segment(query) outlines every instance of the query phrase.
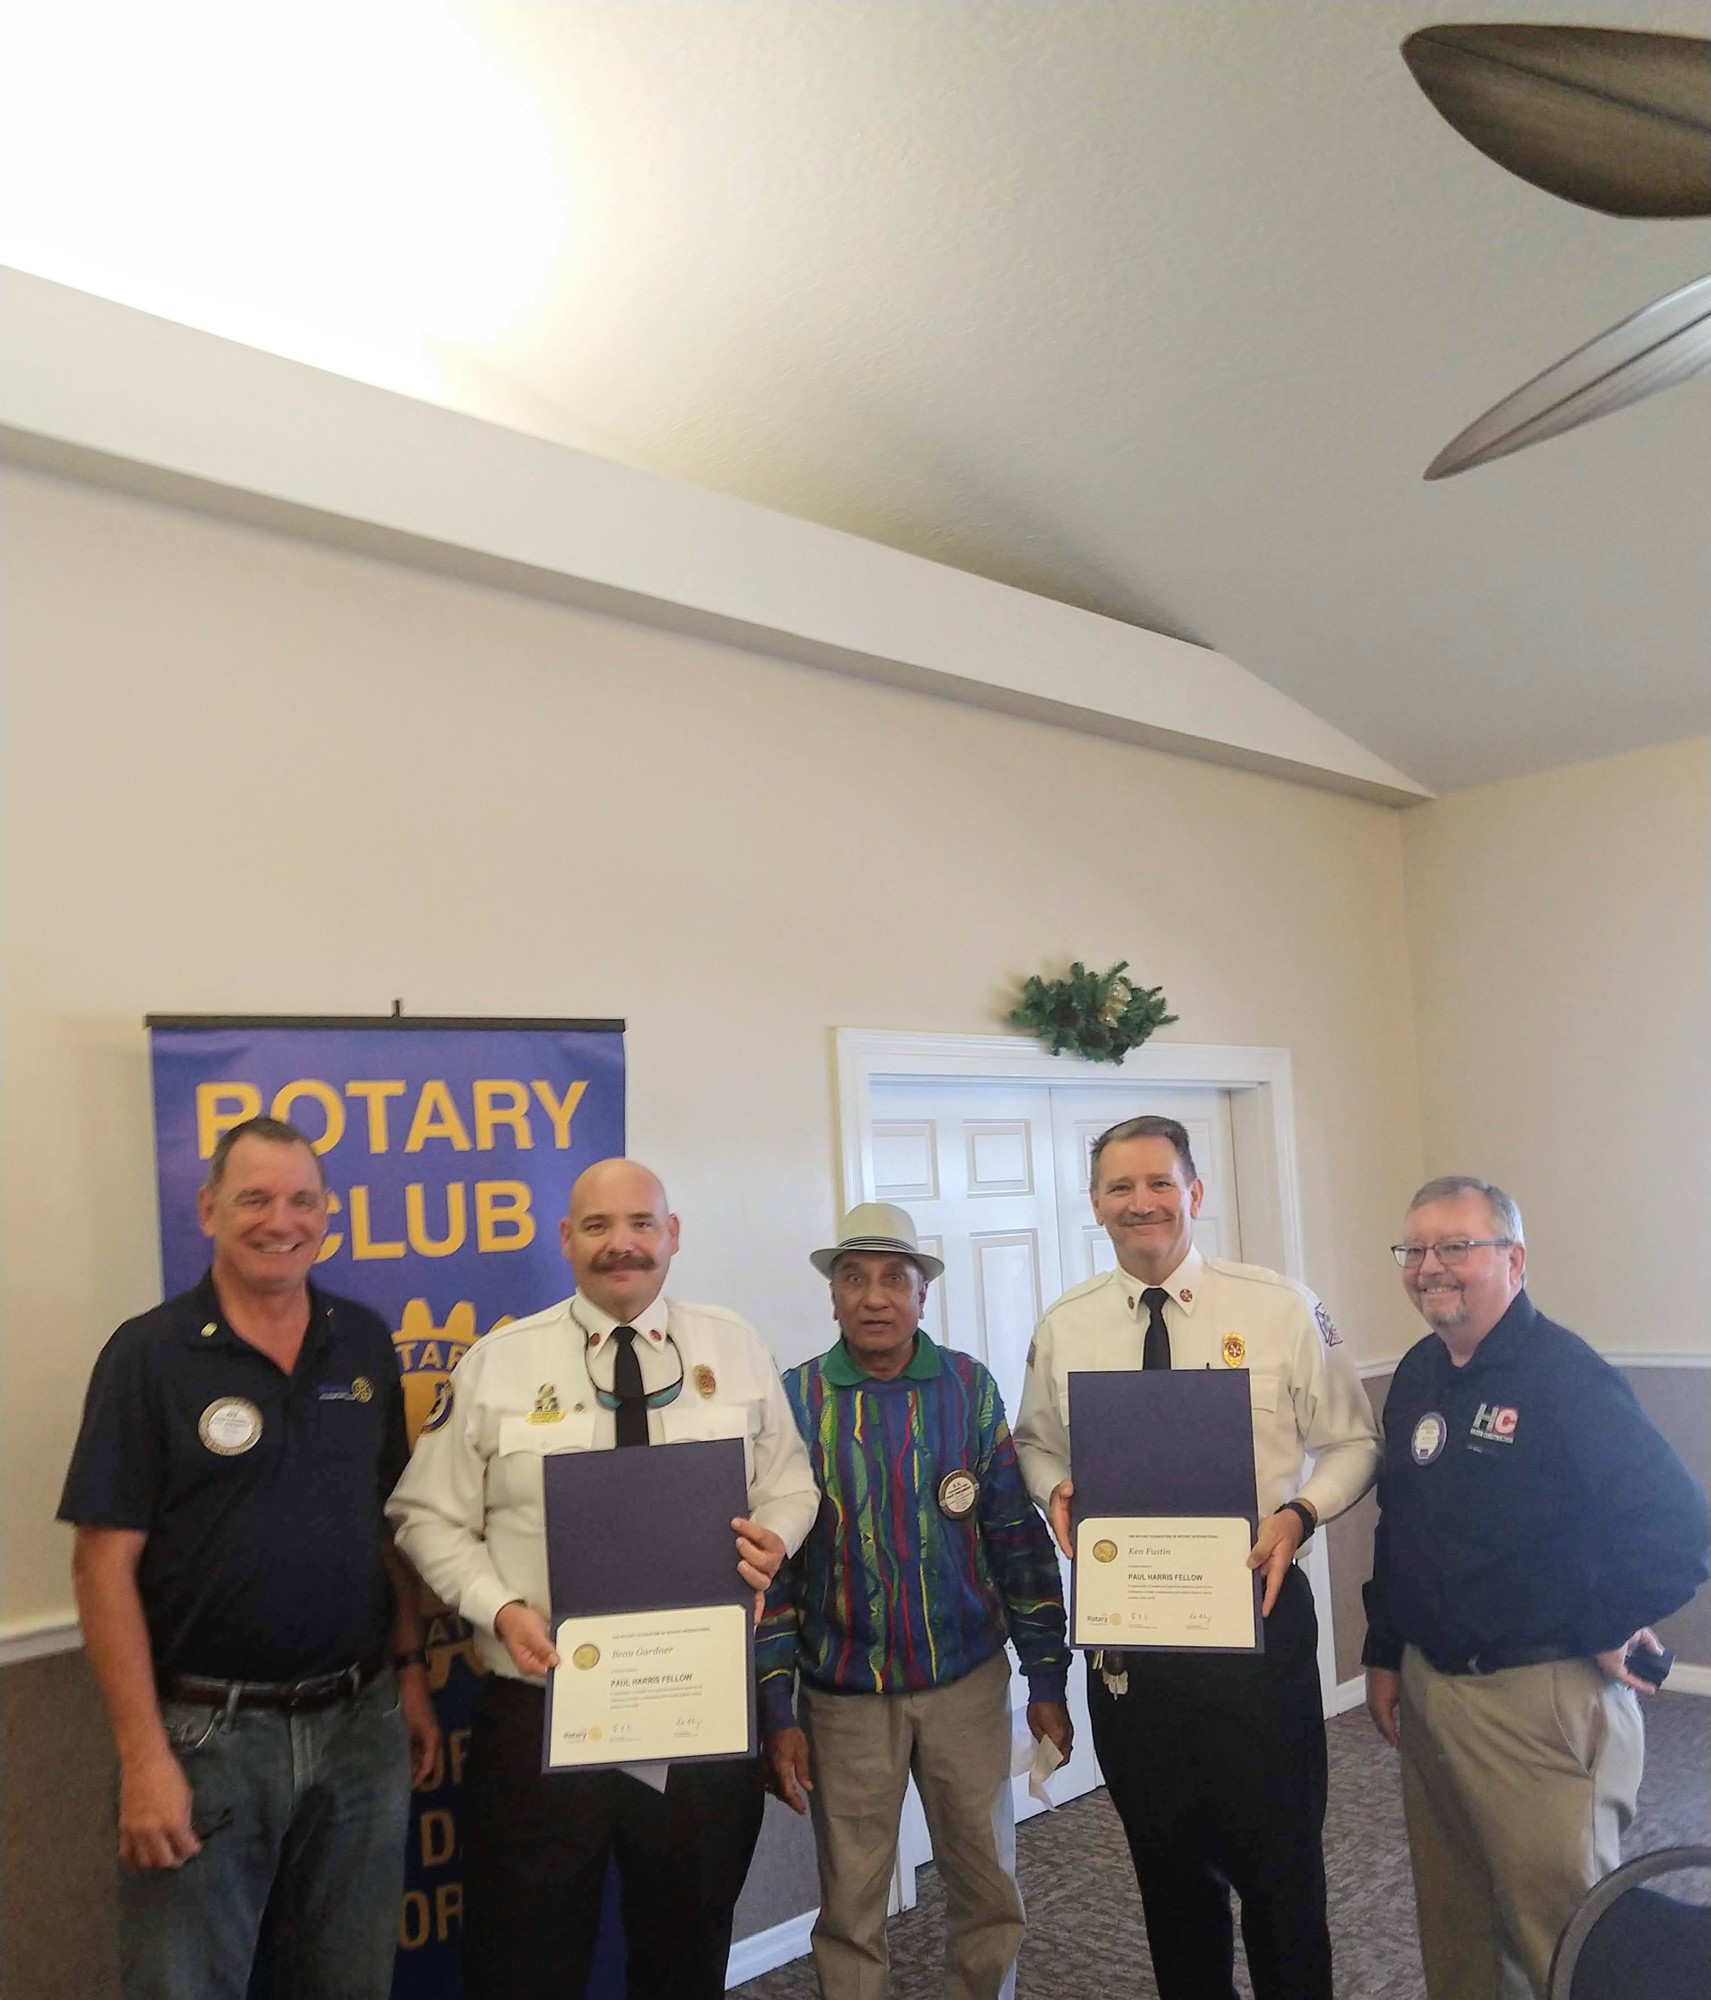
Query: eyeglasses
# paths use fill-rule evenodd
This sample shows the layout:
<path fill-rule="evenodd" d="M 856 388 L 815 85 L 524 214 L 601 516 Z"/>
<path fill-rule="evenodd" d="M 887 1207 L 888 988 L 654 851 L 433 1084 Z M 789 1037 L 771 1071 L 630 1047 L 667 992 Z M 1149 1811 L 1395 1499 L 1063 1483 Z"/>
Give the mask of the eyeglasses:
<path fill-rule="evenodd" d="M 1456 1268 L 1463 1265 L 1472 1251 L 1480 1247 L 1513 1247 L 1514 1239 L 1452 1239 L 1432 1244 L 1400 1243 L 1389 1246 L 1398 1266 L 1411 1270 L 1420 1268 L 1428 1252 L 1435 1254 L 1440 1264 L 1447 1268 Z"/>

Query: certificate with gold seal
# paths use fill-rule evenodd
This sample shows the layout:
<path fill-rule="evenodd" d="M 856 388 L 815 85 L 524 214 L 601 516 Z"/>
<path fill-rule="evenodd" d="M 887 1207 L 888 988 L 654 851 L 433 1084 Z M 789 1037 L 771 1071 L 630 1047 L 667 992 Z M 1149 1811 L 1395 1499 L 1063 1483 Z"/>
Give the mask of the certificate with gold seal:
<path fill-rule="evenodd" d="M 743 1441 L 721 1438 L 608 1450 L 567 1449 L 544 1456 L 543 1479 L 553 1640 L 561 1662 L 550 1674 L 543 1724 L 543 1769 L 622 1766 L 662 1784 L 667 1763 L 753 1755 L 758 1747 L 753 1676 L 753 1592 L 738 1573 L 733 1518 L 748 1511 Z"/>
<path fill-rule="evenodd" d="M 1215 1371 L 1175 1370 L 1075 1372 L 1069 1376 L 1071 1459 L 1074 1484 L 1070 1639 L 1075 1647 L 1119 1650 L 1259 1651 L 1262 1646 L 1259 1575 L 1247 1567 L 1258 1519 L 1249 1372 L 1231 1367 Z"/>
<path fill-rule="evenodd" d="M 1253 1651 L 1258 1646 L 1256 1576 L 1246 1565 L 1253 1539 L 1249 1521 L 1240 1517 L 1081 1517 L 1076 1524 L 1073 1644 L 1079 1647 Z"/>
<path fill-rule="evenodd" d="M 561 1663 L 550 1676 L 545 1769 L 562 1769 L 750 1754 L 749 1608 L 728 1603 L 698 1607 L 563 1619 L 553 1635 Z"/>

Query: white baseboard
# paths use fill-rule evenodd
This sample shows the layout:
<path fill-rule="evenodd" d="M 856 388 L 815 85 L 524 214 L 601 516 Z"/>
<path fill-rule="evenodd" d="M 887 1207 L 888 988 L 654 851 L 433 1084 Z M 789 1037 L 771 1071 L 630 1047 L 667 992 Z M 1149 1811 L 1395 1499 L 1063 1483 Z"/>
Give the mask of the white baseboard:
<path fill-rule="evenodd" d="M 0 1668 L 40 1657 L 80 1649 L 82 1642 L 80 1627 L 74 1619 L 70 1621 L 21 1621 L 0 1632 Z"/>
<path fill-rule="evenodd" d="M 1325 1702 L 1325 1713 L 1327 1720 L 1364 1705 L 1365 1685 L 1364 1674 L 1357 1675 L 1338 1684 Z"/>
<path fill-rule="evenodd" d="M 1665 1684 L 1666 1691 L 1711 1696 L 1711 1666 L 1677 1664 L 1672 1669 Z"/>
<path fill-rule="evenodd" d="M 810 1948 L 810 1935 L 818 1914 L 817 1907 L 732 1944 L 728 1962 L 725 1983 L 727 1991 L 807 1954 Z"/>

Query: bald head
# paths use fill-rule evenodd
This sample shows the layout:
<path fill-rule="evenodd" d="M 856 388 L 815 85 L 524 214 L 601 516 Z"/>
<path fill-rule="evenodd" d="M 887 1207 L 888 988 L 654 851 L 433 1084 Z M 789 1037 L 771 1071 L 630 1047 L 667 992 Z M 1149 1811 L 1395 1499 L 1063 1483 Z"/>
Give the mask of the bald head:
<path fill-rule="evenodd" d="M 576 1280 L 576 1292 L 621 1322 L 631 1321 L 658 1297 L 679 1241 L 679 1220 L 670 1213 L 662 1181 L 639 1162 L 615 1158 L 594 1163 L 579 1176 L 571 1191 L 568 1214 L 561 1224 L 561 1243 Z"/>

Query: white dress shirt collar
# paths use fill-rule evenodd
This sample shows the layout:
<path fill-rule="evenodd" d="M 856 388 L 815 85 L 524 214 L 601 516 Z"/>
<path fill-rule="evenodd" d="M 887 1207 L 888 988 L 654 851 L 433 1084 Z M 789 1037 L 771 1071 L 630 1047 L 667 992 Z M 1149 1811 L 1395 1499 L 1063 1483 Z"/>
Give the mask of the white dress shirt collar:
<path fill-rule="evenodd" d="M 1176 1269 L 1163 1281 L 1162 1287 L 1181 1310 L 1192 1315 L 1198 1290 L 1201 1289 L 1204 1260 L 1197 1248 L 1191 1244 L 1188 1252 Z M 1114 1274 L 1115 1280 L 1124 1286 L 1129 1309 L 1139 1317 L 1147 1314 L 1143 1293 L 1148 1287 L 1144 1281 L 1119 1267 Z"/>
<path fill-rule="evenodd" d="M 663 1347 L 667 1331 L 669 1312 L 668 1302 L 662 1292 L 646 1309 L 628 1321 L 620 1321 L 584 1295 L 578 1293 L 568 1303 L 570 1317 L 583 1333 L 587 1354 L 596 1354 L 606 1345 L 614 1328 L 620 1324 L 630 1324 L 645 1340 L 648 1348 Z"/>

